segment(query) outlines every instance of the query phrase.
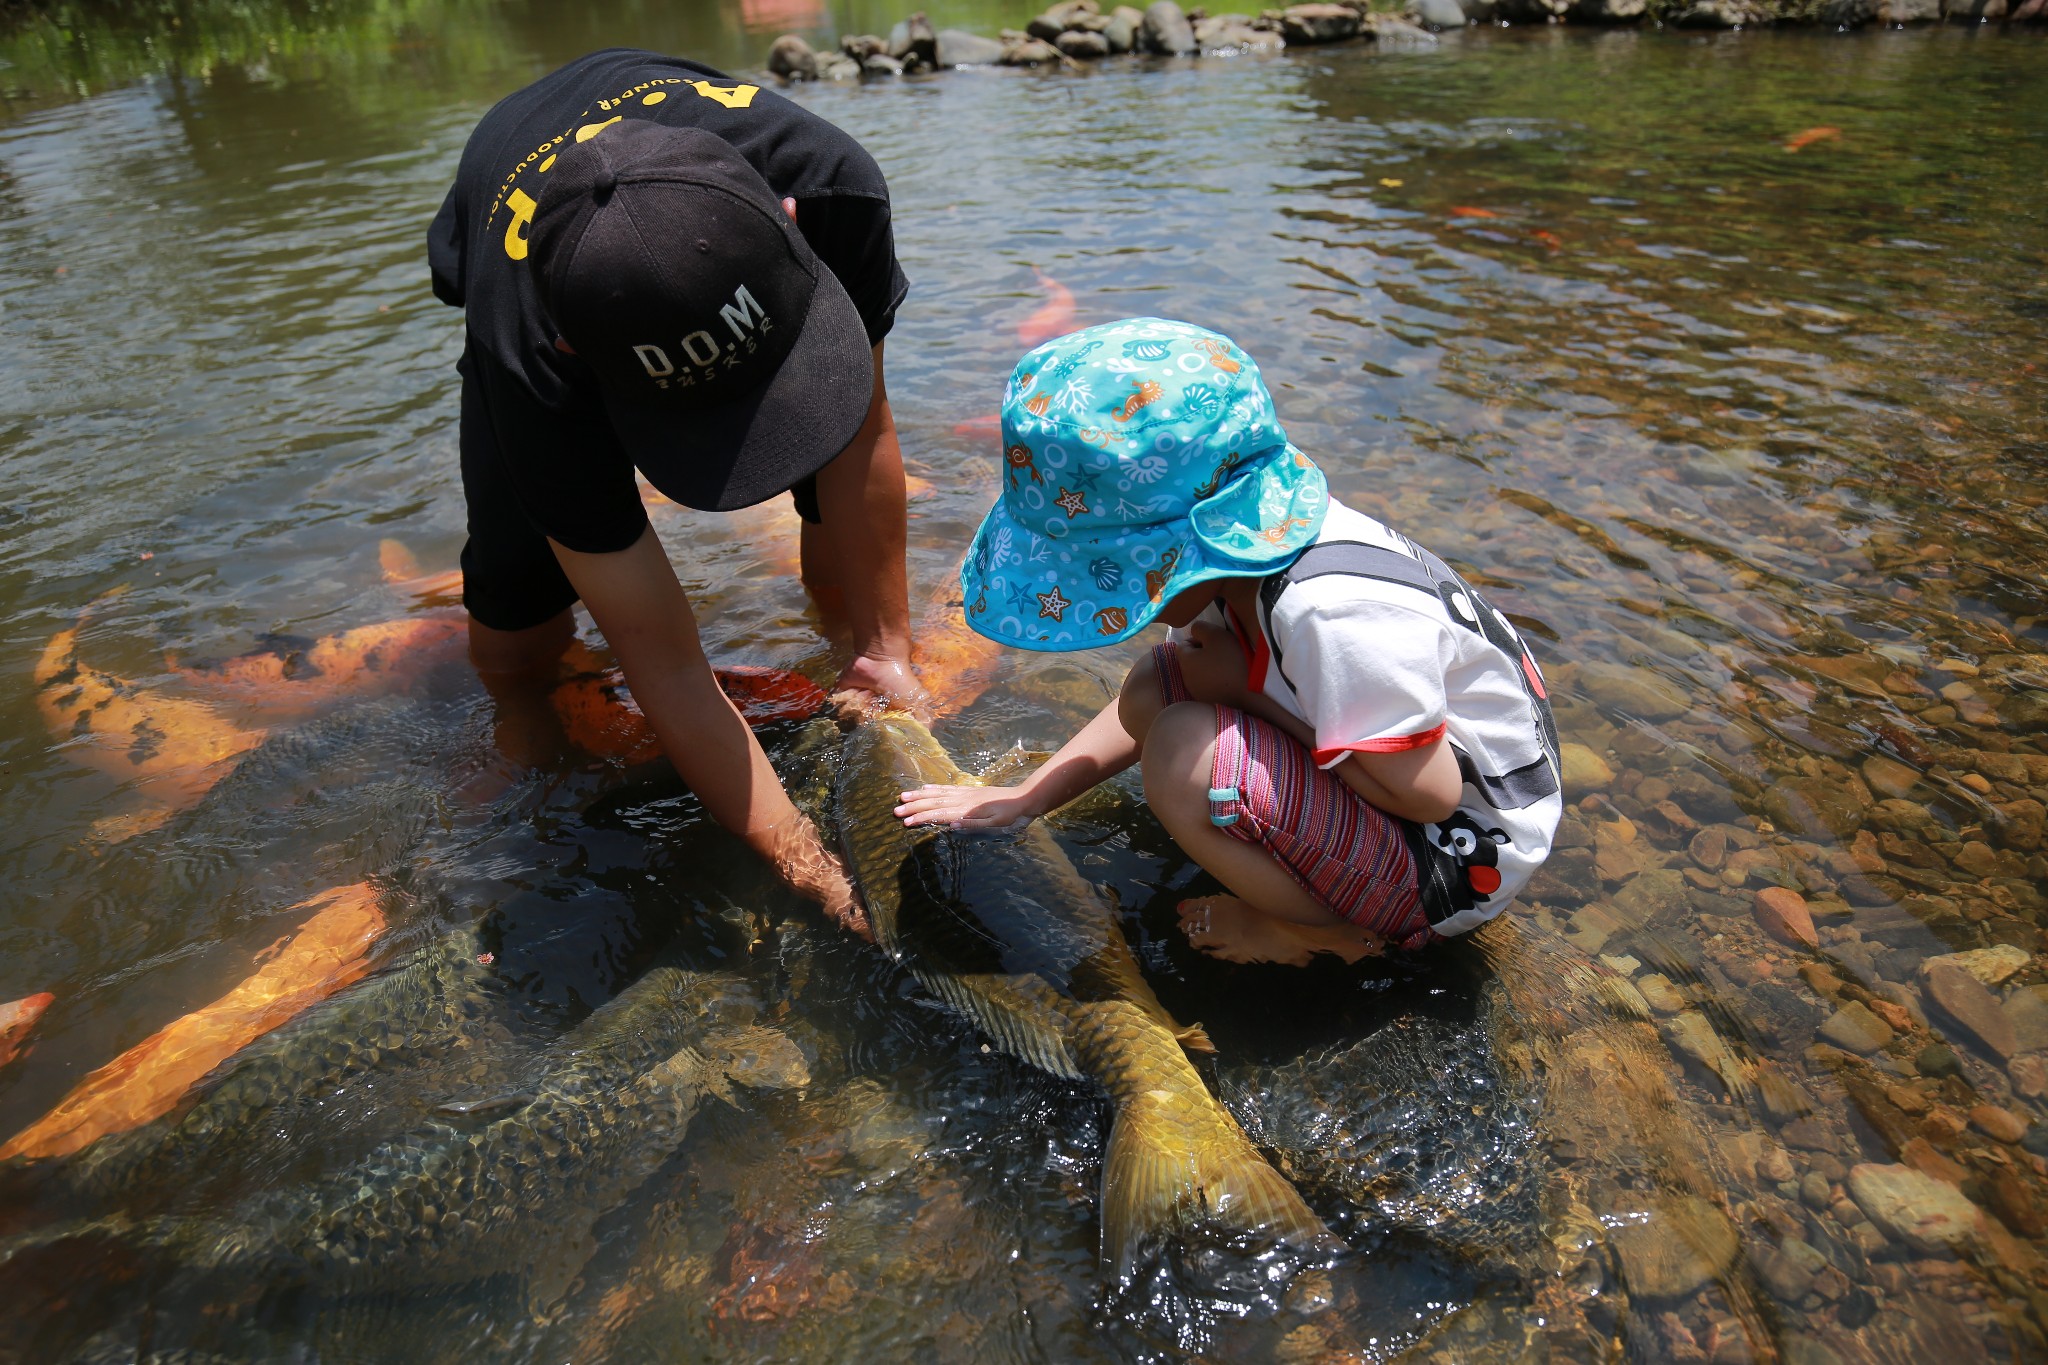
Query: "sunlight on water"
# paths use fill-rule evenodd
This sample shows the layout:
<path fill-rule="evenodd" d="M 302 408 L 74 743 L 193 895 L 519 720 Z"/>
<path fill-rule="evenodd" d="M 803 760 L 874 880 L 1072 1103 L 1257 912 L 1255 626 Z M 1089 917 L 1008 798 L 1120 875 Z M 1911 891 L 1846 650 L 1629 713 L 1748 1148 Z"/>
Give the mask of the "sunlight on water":
<path fill-rule="evenodd" d="M 563 710 L 532 764 L 507 761 L 436 584 L 464 534 L 454 434 L 459 318 L 428 294 L 421 237 L 472 122 L 499 95 L 589 47 L 642 42 L 751 69 L 774 32 L 885 28 L 892 11 L 768 3 L 688 8 L 415 0 L 348 6 L 274 44 L 240 20 L 160 33 L 146 14 L 68 29 L 25 19 L 1 45 L 0 614 L 12 684 L 0 692 L 0 1001 L 55 994 L 1 1079 L 0 1252 L 9 1358 L 812 1359 L 1577 1359 L 1887 1361 L 2039 1359 L 2048 1218 L 2048 738 L 2048 52 L 2039 33 L 1477 32 L 1427 48 L 927 78 L 792 92 L 868 145 L 889 176 L 910 299 L 888 344 L 888 379 L 912 471 L 912 596 L 939 599 L 997 480 L 992 413 L 1033 316 L 1181 315 L 1228 332 L 1261 362 L 1293 441 L 1323 462 L 1336 493 L 1445 555 L 1519 622 L 1549 673 L 1573 800 L 1553 859 L 1504 921 L 1428 959 L 1306 971 L 1228 967 L 1186 949 L 1172 906 L 1207 887 L 1122 780 L 1051 822 L 1060 851 L 1106 897 L 1165 1011 L 1209 1032 L 1208 1086 L 1349 1251 L 1326 1261 L 1191 1236 L 1107 1291 L 1097 1271 L 1098 1193 L 1112 1112 L 1093 1090 L 1013 1062 L 899 970 L 778 892 L 660 766 L 632 766 Z M 790 565 L 783 505 L 723 517 L 653 507 L 718 663 L 835 673 Z M 126 1049 L 239 1044 L 224 1021 L 158 1034 L 319 937 L 303 930 L 330 889 L 355 887 L 374 950 L 334 929 L 326 999 L 247 1047 L 195 1094 L 171 1067 L 96 1077 L 112 1133 L 64 1155 L 42 1116 Z M 939 734 L 970 771 L 1054 747 L 1110 695 L 1127 655 L 1017 656 Z M 842 743 L 830 726 L 782 719 L 762 734 L 802 805 L 830 819 Z M 989 31 L 1024 15 L 969 5 L 934 15 Z M 92 719 L 134 714 L 155 728 L 96 745 Z M 417 1232 L 482 1228 L 438 1260 Z M 576 685 L 609 707 L 600 657 Z"/>

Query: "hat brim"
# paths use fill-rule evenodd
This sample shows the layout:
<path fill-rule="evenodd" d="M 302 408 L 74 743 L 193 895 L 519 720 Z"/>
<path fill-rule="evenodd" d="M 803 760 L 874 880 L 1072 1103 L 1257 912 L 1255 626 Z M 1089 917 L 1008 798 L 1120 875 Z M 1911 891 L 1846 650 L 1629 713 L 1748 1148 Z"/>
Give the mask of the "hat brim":
<path fill-rule="evenodd" d="M 873 352 L 857 309 L 838 279 L 820 265 L 812 300 L 797 339 L 769 382 L 737 402 L 683 412 L 661 405 L 632 403 L 606 393 L 605 410 L 625 450 L 658 490 L 675 501 L 700 510 L 725 511 L 753 505 L 784 491 L 826 466 L 849 446 L 868 416 L 873 394 Z"/>
<path fill-rule="evenodd" d="M 1174 597 L 1195 586 L 1221 578 L 1265 576 L 1287 566 L 1320 532 L 1327 506 L 1326 484 L 1320 471 L 1289 444 L 1196 507 L 1191 516 L 1050 536 L 1019 521 L 1006 495 L 989 510 L 961 570 L 966 620 L 976 632 L 1008 645 L 1045 653 L 1117 645 L 1146 629 Z M 1005 474 L 1026 506 L 1034 500 L 1028 473 L 1011 468 Z M 1269 535 L 1249 529 L 1268 525 L 1278 528 Z"/>

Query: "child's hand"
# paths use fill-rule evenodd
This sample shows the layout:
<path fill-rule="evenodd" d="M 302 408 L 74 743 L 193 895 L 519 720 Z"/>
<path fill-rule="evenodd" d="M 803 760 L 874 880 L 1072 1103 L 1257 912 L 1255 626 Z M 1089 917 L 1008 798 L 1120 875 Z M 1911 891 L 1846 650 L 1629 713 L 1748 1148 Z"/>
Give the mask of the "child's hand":
<path fill-rule="evenodd" d="M 907 826 L 942 825 L 957 829 L 1002 829 L 1022 824 L 1040 813 L 1018 788 L 926 785 L 900 794 L 902 803 L 893 809 Z"/>

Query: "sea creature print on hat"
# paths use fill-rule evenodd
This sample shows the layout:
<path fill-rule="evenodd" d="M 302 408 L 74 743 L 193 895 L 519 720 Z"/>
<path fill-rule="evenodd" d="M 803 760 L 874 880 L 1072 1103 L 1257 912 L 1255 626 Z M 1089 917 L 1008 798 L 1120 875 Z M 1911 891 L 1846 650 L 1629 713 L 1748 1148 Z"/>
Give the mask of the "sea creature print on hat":
<path fill-rule="evenodd" d="M 1002 414 L 1004 475 L 1001 498 L 985 519 L 962 571 L 970 625 L 993 638 L 1038 651 L 1081 648 L 1127 640 L 1153 620 L 1166 601 L 1194 584 L 1222 577 L 1264 575 L 1283 566 L 1315 539 L 1327 506 L 1326 480 L 1313 462 L 1289 445 L 1255 362 L 1227 338 L 1189 323 L 1136 317 L 1061 337 L 1031 350 L 1016 366 L 1005 391 Z"/>

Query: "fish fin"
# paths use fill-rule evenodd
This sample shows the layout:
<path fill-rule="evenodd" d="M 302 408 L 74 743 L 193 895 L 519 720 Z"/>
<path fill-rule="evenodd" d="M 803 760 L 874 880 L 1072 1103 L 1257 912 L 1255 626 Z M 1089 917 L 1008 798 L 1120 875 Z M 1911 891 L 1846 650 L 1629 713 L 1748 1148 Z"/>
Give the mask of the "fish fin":
<path fill-rule="evenodd" d="M 426 571 L 410 547 L 395 539 L 387 538 L 379 541 L 378 550 L 380 570 L 386 583 L 395 584 L 423 577 Z"/>
<path fill-rule="evenodd" d="M 567 1229 L 558 1228 L 540 1240 L 546 1248 L 525 1279 L 526 1303 L 529 1314 L 535 1323 L 544 1326 L 554 1321 L 599 1246 L 590 1223 L 580 1223 Z"/>
<path fill-rule="evenodd" d="M 1175 1031 L 1175 1036 L 1186 1051 L 1213 1054 L 1218 1050 L 1201 1023 L 1197 1022 L 1180 1028 Z"/>
<path fill-rule="evenodd" d="M 998 1049 L 1051 1074 L 1075 1081 L 1084 1076 L 1074 1057 L 1070 1041 L 1070 1021 L 1061 1007 L 1063 1000 L 1040 978 L 1033 975 L 974 974 L 956 977 L 933 977 L 925 982 L 929 988 L 982 1029 Z"/>

